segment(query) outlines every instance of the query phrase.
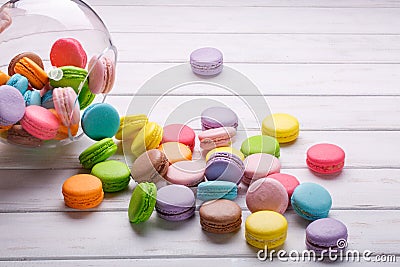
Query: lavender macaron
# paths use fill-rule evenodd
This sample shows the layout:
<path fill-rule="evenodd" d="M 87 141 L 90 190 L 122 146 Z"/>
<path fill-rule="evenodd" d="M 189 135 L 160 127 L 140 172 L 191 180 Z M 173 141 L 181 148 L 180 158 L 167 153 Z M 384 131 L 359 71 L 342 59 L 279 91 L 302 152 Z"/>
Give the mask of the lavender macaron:
<path fill-rule="evenodd" d="M 208 181 L 213 181 L 215 180 L 232 182 L 238 184 L 240 183 L 244 172 L 244 165 L 242 160 L 237 156 L 233 154 L 226 152 L 216 152 L 211 156 L 207 162 L 205 171 L 205 175 Z"/>
<path fill-rule="evenodd" d="M 189 188 L 185 186 L 181 185 L 169 185 L 159 189 L 157 192 L 156 210 L 159 216 L 164 219 L 170 221 L 180 221 L 185 220 L 189 218 L 194 215 L 195 209 L 195 197 L 193 191 Z"/>
<path fill-rule="evenodd" d="M 232 127 L 236 129 L 237 129 L 238 125 L 238 117 L 234 111 L 229 108 L 216 106 L 217 107 L 211 107 L 204 110 L 201 114 L 201 119 L 202 129 L 203 131 L 216 128 L 225 127 Z"/>
<path fill-rule="evenodd" d="M 25 102 L 21 92 L 17 89 L 11 86 L 7 85 L 2 85 L 0 88 L 0 126 L 5 126 L 12 125 L 16 123 L 24 116 L 25 110 Z"/>
<path fill-rule="evenodd" d="M 333 252 L 343 250 L 345 250 L 347 246 L 347 242 L 348 234 L 347 228 L 341 221 L 331 218 L 322 218 L 310 223 L 306 229 L 306 238 L 305 242 L 308 250 L 312 250 L 319 254 L 321 254 L 323 250 L 327 252 L 330 250 Z"/>
<path fill-rule="evenodd" d="M 196 74 L 204 76 L 214 76 L 218 74 L 222 71 L 223 67 L 223 55 L 221 51 L 215 48 L 209 47 L 204 47 L 196 50 L 191 53 L 190 58 L 190 62 L 192 69 L 192 71 Z"/>

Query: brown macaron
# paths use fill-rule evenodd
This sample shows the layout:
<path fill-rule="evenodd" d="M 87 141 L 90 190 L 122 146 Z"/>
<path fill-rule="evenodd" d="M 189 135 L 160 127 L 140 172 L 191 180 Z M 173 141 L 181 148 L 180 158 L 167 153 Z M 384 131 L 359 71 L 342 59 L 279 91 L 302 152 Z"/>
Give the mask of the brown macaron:
<path fill-rule="evenodd" d="M 218 234 L 229 233 L 233 232 L 237 230 L 241 227 L 242 219 L 242 211 L 240 207 L 234 202 L 230 200 L 224 199 L 219 199 L 217 200 L 213 200 L 203 203 L 199 210 L 200 218 L 200 223 L 202 227 L 205 231 Z"/>
<path fill-rule="evenodd" d="M 38 147 L 42 145 L 43 141 L 33 136 L 24 130 L 21 125 L 13 125 L 8 131 L 7 138 L 7 142 L 27 147 Z"/>
<path fill-rule="evenodd" d="M 151 149 L 142 154 L 137 158 L 133 164 L 132 168 L 131 173 L 132 178 L 138 183 L 145 182 L 152 182 L 157 184 L 158 182 L 163 181 L 166 174 L 169 166 L 169 162 L 165 154 L 161 151 L 157 149 Z"/>
<path fill-rule="evenodd" d="M 26 57 L 30 59 L 43 69 L 44 69 L 43 61 L 42 60 L 40 56 L 32 52 L 24 52 L 15 56 L 10 62 L 8 68 L 8 75 L 11 76 L 15 74 L 14 68 L 17 63 L 18 62 L 24 57 Z"/>

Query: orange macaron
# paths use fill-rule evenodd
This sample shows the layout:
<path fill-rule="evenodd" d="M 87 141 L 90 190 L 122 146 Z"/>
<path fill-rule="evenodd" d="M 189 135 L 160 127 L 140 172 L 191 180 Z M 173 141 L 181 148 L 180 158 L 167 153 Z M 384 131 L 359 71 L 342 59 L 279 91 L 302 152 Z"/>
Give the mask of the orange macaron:
<path fill-rule="evenodd" d="M 64 201 L 67 206 L 71 208 L 78 209 L 82 210 L 92 208 L 98 206 L 102 202 L 104 195 L 102 184 L 101 180 L 96 177 L 92 175 L 86 174 L 79 174 L 69 177 L 64 183 L 62 187 L 62 193 L 64 197 Z"/>
<path fill-rule="evenodd" d="M 181 143 L 177 142 L 168 142 L 161 144 L 158 149 L 162 151 L 167 157 L 170 164 L 172 164 L 179 161 L 190 160 L 192 159 L 192 152 L 189 147 Z"/>

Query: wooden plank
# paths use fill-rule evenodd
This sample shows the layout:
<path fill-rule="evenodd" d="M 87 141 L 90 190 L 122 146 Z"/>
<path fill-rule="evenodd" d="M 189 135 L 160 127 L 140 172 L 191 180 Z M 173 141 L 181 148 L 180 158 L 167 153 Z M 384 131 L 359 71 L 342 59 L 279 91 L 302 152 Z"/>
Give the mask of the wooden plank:
<path fill-rule="evenodd" d="M 396 64 L 241 64 L 231 63 L 226 65 L 235 69 L 250 79 L 258 88 L 262 94 L 267 95 L 396 95 L 400 95 L 400 91 L 398 87 L 398 82 L 400 79 L 400 65 Z M 160 72 L 175 66 L 177 64 L 169 63 L 134 63 L 120 62 L 117 66 L 117 73 L 116 82 L 111 94 L 116 95 L 126 95 L 141 94 L 139 90 L 143 83 Z M 200 86 L 196 88 L 195 94 L 206 95 L 210 93 L 205 87 Z M 182 88 L 170 93 L 172 95 L 177 95 L 187 93 L 193 94 L 194 92 Z M 212 94 L 228 94 L 226 91 L 218 90 L 214 90 Z"/>
<path fill-rule="evenodd" d="M 194 49 L 205 46 L 218 47 L 225 54 L 225 62 L 254 63 L 391 63 L 398 64 L 400 60 L 400 53 L 396 52 L 400 50 L 400 35 L 339 35 L 279 34 L 187 34 L 165 33 L 113 33 L 112 36 L 119 51 L 119 60 L 123 62 L 129 61 L 140 62 L 182 62 L 187 61 L 190 54 Z M 243 48 L 238 52 L 238 47 Z"/>
<path fill-rule="evenodd" d="M 400 34 L 400 13 L 399 9 L 377 8 L 328 8 L 268 7 L 238 7 L 228 6 L 218 7 L 146 6 L 126 6 L 122 9 L 118 6 L 97 6 L 96 10 L 112 33 L 121 32 L 163 32 L 186 33 L 273 33 L 302 33 L 319 34 L 323 33 L 368 34 Z M 204 18 L 218 18 L 218 23 L 214 23 Z"/>
<path fill-rule="evenodd" d="M 312 182 L 320 184 L 326 188 L 331 194 L 333 199 L 333 209 L 346 209 L 350 210 L 355 209 L 398 209 L 397 198 L 398 200 L 398 189 L 400 182 L 396 177 L 400 177 L 400 169 L 383 169 L 369 170 L 347 169 L 338 175 L 327 179 L 323 177 L 319 177 L 313 174 L 307 169 L 282 169 L 281 173 L 288 173 L 294 175 L 302 182 Z M 61 189 L 63 183 L 68 177 L 82 172 L 81 170 L 69 169 L 67 170 L 1 170 L 0 173 L 0 212 L 5 213 L 25 212 L 62 211 L 72 211 L 64 205 Z M 126 211 L 135 184 L 132 180 L 128 189 L 117 193 L 106 193 L 105 198 L 101 205 L 94 209 L 96 211 Z M 246 187 L 240 184 L 239 195 L 236 201 L 244 210 L 247 210 L 245 199 Z M 197 201 L 197 207 L 201 206 L 201 201 Z M 192 188 L 195 193 L 197 188 Z M 377 196 L 372 198 L 371 195 Z"/>
<path fill-rule="evenodd" d="M 382 0 L 378 1 L 372 0 L 338 0 L 333 2 L 329 0 L 320 0 L 318 1 L 310 0 L 250 0 L 229 0 L 229 6 L 237 6 L 244 7 L 248 6 L 253 7 L 307 7 L 319 7 L 350 8 L 354 7 L 363 8 L 371 8 L 380 7 L 395 8 L 400 7 L 400 4 L 398 0 Z M 200 6 L 226 6 L 227 4 L 226 0 L 205 0 L 201 1 L 193 0 L 171 0 L 167 3 L 162 0 L 115 0 L 110 3 L 110 0 L 87 0 L 86 2 L 95 7 L 104 5 L 109 6 L 121 5 L 124 6 Z"/>
<path fill-rule="evenodd" d="M 380 132 L 382 131 L 361 131 L 357 132 L 345 131 L 302 131 L 299 138 L 294 144 L 281 146 L 281 155 L 280 159 L 284 168 L 306 168 L 305 159 L 306 151 L 311 145 L 322 142 L 327 142 L 340 145 L 347 152 L 346 164 L 346 168 L 365 168 L 369 169 L 374 168 L 400 168 L 400 164 L 397 157 L 400 144 L 400 132 L 396 131 Z M 94 142 L 85 137 L 78 142 L 66 146 L 53 149 L 36 150 L 22 149 L 18 147 L 2 144 L 0 144 L 0 169 L 44 169 L 43 171 L 50 169 L 81 169 L 78 157 L 83 150 Z M 247 135 L 239 131 L 236 141 L 233 143 L 233 147 L 240 148 L 241 143 Z M 120 145 L 120 150 L 112 157 L 119 160 L 125 160 L 124 154 Z M 259 134 L 257 131 L 248 131 L 248 136 Z M 131 160 L 127 152 L 127 160 L 129 165 Z M 196 150 L 195 156 L 198 157 L 200 151 Z"/>
<path fill-rule="evenodd" d="M 223 257 L 228 258 L 232 257 L 255 258 L 258 250 L 248 246 L 244 239 L 244 225 L 237 233 L 222 235 L 210 234 L 201 230 L 198 213 L 190 219 L 183 222 L 168 222 L 153 214 L 148 222 L 137 225 L 130 224 L 126 212 L 58 212 L 54 213 L 0 213 L 0 225 L 2 230 L 2 245 L 0 249 L 0 260 L 62 259 L 127 258 L 190 257 Z M 400 218 L 400 211 L 355 211 L 334 211 L 330 213 L 331 217 L 339 219 L 347 225 L 349 232 L 349 249 L 362 251 L 369 250 L 375 253 L 400 254 L 399 246 L 394 245 L 400 242 L 398 235 L 392 234 L 397 232 Z M 294 250 L 303 251 L 305 247 L 304 241 L 305 229 L 308 223 L 292 212 L 288 212 L 285 216 L 289 222 L 288 237 L 283 249 L 287 251 Z M 249 212 L 243 212 L 243 221 L 247 218 Z"/>

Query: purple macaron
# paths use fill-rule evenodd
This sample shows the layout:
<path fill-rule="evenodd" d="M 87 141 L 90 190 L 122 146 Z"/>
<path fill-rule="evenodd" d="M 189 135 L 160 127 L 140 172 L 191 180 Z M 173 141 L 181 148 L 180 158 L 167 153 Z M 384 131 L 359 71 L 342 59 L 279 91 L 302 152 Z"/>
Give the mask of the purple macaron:
<path fill-rule="evenodd" d="M 5 126 L 12 125 L 16 123 L 24 116 L 25 110 L 25 102 L 21 92 L 17 89 L 11 86 L 7 85 L 2 85 L 0 88 L 0 126 Z"/>
<path fill-rule="evenodd" d="M 328 252 L 330 249 L 334 254 L 335 250 L 339 251 L 346 249 L 347 245 L 347 240 L 348 234 L 347 227 L 341 222 L 335 219 L 331 218 L 322 218 L 310 223 L 306 229 L 306 238 L 305 242 L 308 250 L 312 250 L 320 254 L 324 251 Z"/>
<path fill-rule="evenodd" d="M 237 156 L 233 154 L 226 152 L 215 152 L 209 159 L 206 166 L 205 175 L 208 181 L 213 181 L 215 180 L 232 182 L 238 184 L 240 183 L 244 172 L 244 165 L 242 160 Z"/>
<path fill-rule="evenodd" d="M 223 67 L 223 55 L 221 51 L 215 48 L 209 47 L 204 47 L 196 50 L 191 53 L 190 58 L 190 62 L 192 69 L 192 71 L 196 74 L 204 76 L 213 76 L 218 74 L 222 71 Z"/>
<path fill-rule="evenodd" d="M 206 109 L 202 112 L 201 117 L 202 131 L 206 130 L 223 127 L 233 127 L 237 130 L 238 124 L 238 117 L 235 112 L 230 109 L 231 108 L 223 107 L 211 107 Z"/>
<path fill-rule="evenodd" d="M 157 192 L 156 210 L 159 216 L 164 219 L 170 221 L 180 221 L 185 220 L 189 218 L 194 215 L 195 209 L 195 197 L 193 191 L 189 188 L 185 186 L 181 185 L 169 185 L 159 189 Z"/>

